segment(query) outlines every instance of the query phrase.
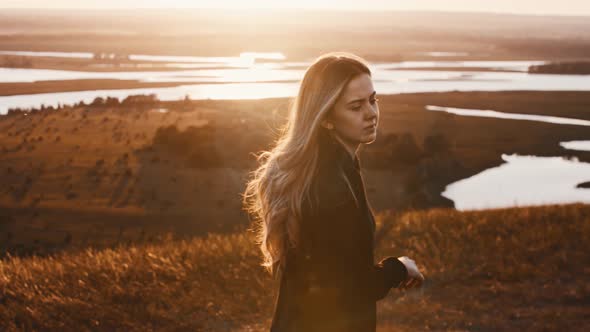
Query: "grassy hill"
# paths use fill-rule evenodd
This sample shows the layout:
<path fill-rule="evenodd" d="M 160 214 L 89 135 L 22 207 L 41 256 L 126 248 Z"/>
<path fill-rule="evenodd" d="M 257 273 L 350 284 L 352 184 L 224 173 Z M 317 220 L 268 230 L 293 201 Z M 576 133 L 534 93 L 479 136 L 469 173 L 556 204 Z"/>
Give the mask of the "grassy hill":
<path fill-rule="evenodd" d="M 146 96 L 136 96 L 122 101 L 110 98 L 86 105 L 0 116 L 0 221 L 0 258 L 6 252 L 16 255 L 40 254 L 91 247 L 106 248 L 123 244 L 153 240 L 168 232 L 189 237 L 215 233 L 231 233 L 245 228 L 249 220 L 242 210 L 240 199 L 248 174 L 256 166 L 252 154 L 268 147 L 285 121 L 289 98 L 250 100 L 159 101 Z M 381 116 L 378 137 L 375 143 L 361 147 L 360 156 L 369 200 L 376 211 L 428 208 L 453 205 L 440 196 L 446 185 L 501 164 L 501 153 L 549 156 L 576 156 L 582 161 L 590 162 L 590 152 L 567 150 L 559 145 L 561 141 L 590 139 L 587 127 L 487 118 L 463 117 L 445 113 L 425 111 L 424 105 L 434 105 L 560 116 L 589 119 L 590 92 L 450 92 L 439 93 L 387 95 L 380 97 Z"/>
<path fill-rule="evenodd" d="M 574 205 L 530 207 L 464 212 L 447 209 L 437 209 L 399 214 L 388 212 L 378 214 L 378 243 L 376 259 L 389 255 L 406 255 L 415 259 L 427 279 L 422 289 L 406 292 L 392 290 L 378 305 L 379 331 L 465 330 L 472 331 L 521 330 L 590 330 L 590 287 L 588 283 L 590 254 L 590 205 Z M 108 330 L 141 331 L 161 330 L 236 331 L 267 331 L 277 284 L 260 268 L 258 252 L 250 232 L 241 232 L 227 235 L 214 234 L 190 239 L 177 239 L 171 235 L 152 243 L 142 243 L 100 250 L 89 249 L 40 257 L 7 257 L 0 261 L 0 330 Z"/>

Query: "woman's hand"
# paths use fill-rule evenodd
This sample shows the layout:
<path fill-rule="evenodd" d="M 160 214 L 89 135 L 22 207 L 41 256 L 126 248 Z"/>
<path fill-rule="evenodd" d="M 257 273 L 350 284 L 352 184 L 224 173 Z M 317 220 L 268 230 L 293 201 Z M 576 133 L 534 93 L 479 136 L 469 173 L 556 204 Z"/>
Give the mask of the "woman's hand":
<path fill-rule="evenodd" d="M 414 261 L 406 256 L 397 257 L 405 266 L 408 272 L 408 278 L 400 284 L 399 289 L 404 289 L 417 288 L 421 286 L 425 278 L 419 270 Z"/>

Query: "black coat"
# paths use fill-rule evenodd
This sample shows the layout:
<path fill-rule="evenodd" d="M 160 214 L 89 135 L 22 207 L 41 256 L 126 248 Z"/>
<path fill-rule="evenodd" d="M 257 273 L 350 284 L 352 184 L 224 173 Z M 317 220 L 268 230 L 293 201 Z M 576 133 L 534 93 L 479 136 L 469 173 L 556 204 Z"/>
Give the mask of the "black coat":
<path fill-rule="evenodd" d="M 392 287 L 396 287 L 407 278 L 407 269 L 396 257 L 388 257 L 375 264 L 374 260 L 375 220 L 367 203 L 358 158 L 353 159 L 343 146 L 322 129 L 320 136 L 320 163 L 318 176 L 314 178 L 312 190 L 318 194 L 318 204 L 313 204 L 314 200 L 306 200 L 303 206 L 299 247 L 287 249 L 286 269 L 280 275 L 280 285 L 270 332 L 333 332 L 372 332 L 376 330 L 376 301 L 384 298 Z M 345 174 L 349 183 L 340 175 L 341 171 Z M 353 190 L 358 200 L 358 206 L 352 194 Z"/>

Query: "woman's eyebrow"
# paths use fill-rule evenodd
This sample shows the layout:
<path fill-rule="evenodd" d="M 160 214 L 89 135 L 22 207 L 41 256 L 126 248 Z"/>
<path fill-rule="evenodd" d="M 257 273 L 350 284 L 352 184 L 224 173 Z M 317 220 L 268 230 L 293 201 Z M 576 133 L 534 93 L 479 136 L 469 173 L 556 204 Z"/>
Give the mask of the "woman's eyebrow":
<path fill-rule="evenodd" d="M 356 99 L 348 102 L 346 105 L 348 105 L 356 102 L 360 102 L 366 99 L 362 98 L 359 98 L 361 99 Z M 369 98 L 374 96 L 376 95 L 376 91 L 372 91 L 374 92 L 369 96 Z"/>

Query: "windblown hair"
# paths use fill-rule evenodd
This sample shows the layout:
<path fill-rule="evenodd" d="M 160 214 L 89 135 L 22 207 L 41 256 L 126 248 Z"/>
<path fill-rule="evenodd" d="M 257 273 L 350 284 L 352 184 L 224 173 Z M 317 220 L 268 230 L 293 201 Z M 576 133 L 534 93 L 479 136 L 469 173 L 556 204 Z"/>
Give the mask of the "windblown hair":
<path fill-rule="evenodd" d="M 284 268 L 288 247 L 295 247 L 299 244 L 300 223 L 303 200 L 311 197 L 311 188 L 313 177 L 317 174 L 319 163 L 319 130 L 323 130 L 321 123 L 333 107 L 348 83 L 358 75 L 365 73 L 371 75 L 367 63 L 361 58 L 352 54 L 343 52 L 334 52 L 319 56 L 306 71 L 300 83 L 299 92 L 290 106 L 288 122 L 280 129 L 280 136 L 270 151 L 262 151 L 257 156 L 259 167 L 252 173 L 243 196 L 243 203 L 246 211 L 255 218 L 254 229 L 257 242 L 263 255 L 263 265 L 273 276 Z"/>

